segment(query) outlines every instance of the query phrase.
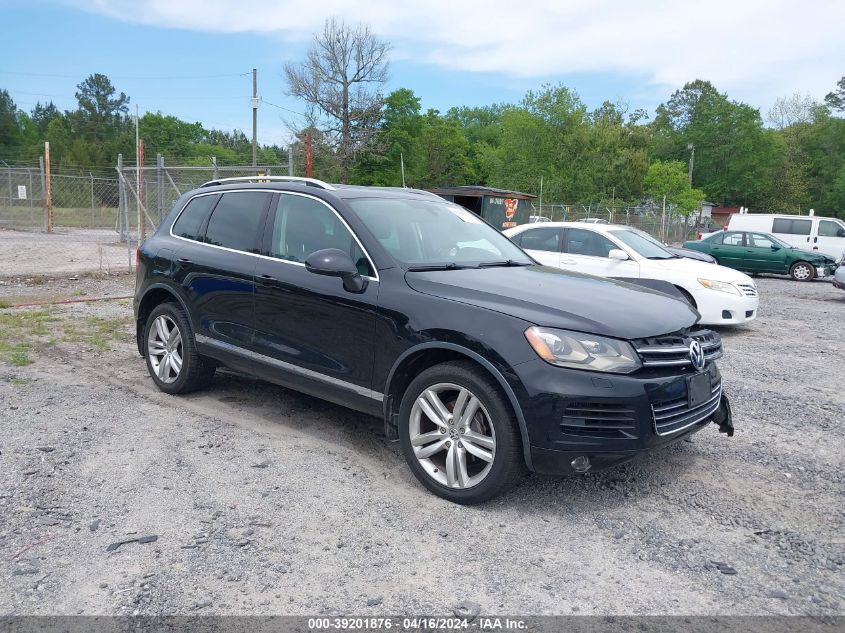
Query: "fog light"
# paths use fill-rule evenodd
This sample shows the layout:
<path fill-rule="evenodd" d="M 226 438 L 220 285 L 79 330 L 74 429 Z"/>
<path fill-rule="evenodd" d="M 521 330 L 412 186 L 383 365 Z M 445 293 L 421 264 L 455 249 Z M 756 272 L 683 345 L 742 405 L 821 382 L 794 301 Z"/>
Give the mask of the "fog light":
<path fill-rule="evenodd" d="M 589 458 L 586 456 L 579 456 L 572 461 L 571 464 L 572 469 L 576 472 L 582 473 L 587 471 L 591 466 Z"/>
<path fill-rule="evenodd" d="M 722 319 L 726 319 L 727 320 L 732 319 L 732 315 L 730 311 L 728 310 L 723 310 L 722 313 Z"/>

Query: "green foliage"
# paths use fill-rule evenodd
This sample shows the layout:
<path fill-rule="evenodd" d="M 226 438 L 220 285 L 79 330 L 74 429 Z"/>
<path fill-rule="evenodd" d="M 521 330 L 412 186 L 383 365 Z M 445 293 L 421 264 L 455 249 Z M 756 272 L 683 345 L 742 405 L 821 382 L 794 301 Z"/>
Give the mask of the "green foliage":
<path fill-rule="evenodd" d="M 838 82 L 835 90 L 827 94 L 825 98 L 825 102 L 832 110 L 845 111 L 845 75 Z"/>
<path fill-rule="evenodd" d="M 663 193 L 674 210 L 693 211 L 703 199 L 725 206 L 749 206 L 755 211 L 795 212 L 813 207 L 820 214 L 845 213 L 845 120 L 830 111 L 845 111 L 845 76 L 821 106 L 800 93 L 778 99 L 767 116 L 773 127 L 765 127 L 758 110 L 728 97 L 708 81 L 696 80 L 686 84 L 657 108 L 653 122 L 642 109 L 630 113 L 625 103 L 605 102 L 591 112 L 574 90 L 562 85 L 545 85 L 528 93 L 520 103 L 423 111 L 420 97 L 404 87 L 385 97 L 375 128 L 357 140 L 349 178 L 353 183 L 401 187 L 403 162 L 406 185 L 416 187 L 475 184 L 539 193 L 542 177 L 544 201 L 560 203 L 639 204 L 648 198 L 661 204 Z M 38 159 L 45 140 L 50 140 L 54 166 L 113 167 L 117 154 L 134 155 L 134 122 L 128 114 L 129 97 L 120 91 L 103 75 L 93 74 L 78 85 L 78 108 L 60 113 L 53 103 L 37 104 L 29 114 L 18 109 L 6 90 L 0 90 L 0 159 Z M 144 114 L 139 123 L 149 162 L 159 152 L 170 163 L 208 166 L 211 155 L 222 165 L 251 163 L 251 141 L 243 132 L 214 130 L 160 112 Z M 336 140 L 324 137 L 317 129 L 300 130 L 292 147 L 299 174 L 305 159 L 305 133 L 312 133 L 314 175 L 332 182 L 344 178 Z M 260 147 L 257 160 L 264 165 L 286 161 L 286 153 L 278 147 Z M 694 150 L 693 188 L 689 187 L 688 170 L 692 146 Z"/>

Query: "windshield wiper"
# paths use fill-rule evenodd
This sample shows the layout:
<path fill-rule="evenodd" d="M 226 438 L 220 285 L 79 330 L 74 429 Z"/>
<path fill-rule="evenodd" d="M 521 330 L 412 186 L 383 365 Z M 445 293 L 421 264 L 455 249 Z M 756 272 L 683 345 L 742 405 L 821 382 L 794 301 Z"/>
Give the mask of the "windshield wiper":
<path fill-rule="evenodd" d="M 520 262 L 510 259 L 508 260 L 501 261 L 483 262 L 478 264 L 478 268 L 497 267 L 516 267 L 529 266 L 533 264 L 530 262 Z"/>
<path fill-rule="evenodd" d="M 470 266 L 460 265 L 454 262 L 450 262 L 452 263 L 440 264 L 419 265 L 408 267 L 408 272 L 444 271 L 445 270 L 457 270 L 471 268 Z"/>

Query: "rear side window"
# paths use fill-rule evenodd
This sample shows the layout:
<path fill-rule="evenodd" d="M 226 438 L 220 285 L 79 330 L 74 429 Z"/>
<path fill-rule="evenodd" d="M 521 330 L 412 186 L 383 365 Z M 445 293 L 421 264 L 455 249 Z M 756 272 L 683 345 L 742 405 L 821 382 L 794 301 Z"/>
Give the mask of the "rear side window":
<path fill-rule="evenodd" d="M 726 233 L 723 239 L 723 245 L 741 246 L 743 243 L 743 233 L 739 232 Z"/>
<path fill-rule="evenodd" d="M 524 249 L 552 252 L 560 252 L 561 232 L 559 228 L 539 228 L 525 231 L 518 236 L 522 239 L 517 243 Z"/>
<path fill-rule="evenodd" d="M 270 194 L 263 192 L 234 192 L 223 194 L 210 219 L 205 234 L 205 241 L 210 244 L 247 252 L 257 252 L 256 244 L 257 236 L 264 210 Z"/>
<path fill-rule="evenodd" d="M 725 233 L 718 233 L 711 237 L 708 241 L 713 245 L 721 245 L 723 242 L 724 237 Z"/>
<path fill-rule="evenodd" d="M 309 197 L 286 194 L 282 194 L 276 207 L 270 249 L 270 256 L 294 262 L 303 263 L 310 254 L 319 250 L 331 248 L 339 249 L 349 254 L 357 266 L 360 274 L 373 277 L 374 273 L 366 257 L 357 242 L 335 212 L 318 200 Z"/>
<path fill-rule="evenodd" d="M 812 225 L 812 221 L 808 219 L 794 219 L 776 218 L 773 222 L 773 227 L 772 232 L 775 233 L 799 235 L 810 235 Z"/>
<path fill-rule="evenodd" d="M 190 201 L 179 216 L 172 229 L 174 235 L 188 239 L 197 240 L 201 237 L 199 233 L 203 222 L 208 212 L 212 207 L 217 199 L 217 194 L 197 196 Z"/>

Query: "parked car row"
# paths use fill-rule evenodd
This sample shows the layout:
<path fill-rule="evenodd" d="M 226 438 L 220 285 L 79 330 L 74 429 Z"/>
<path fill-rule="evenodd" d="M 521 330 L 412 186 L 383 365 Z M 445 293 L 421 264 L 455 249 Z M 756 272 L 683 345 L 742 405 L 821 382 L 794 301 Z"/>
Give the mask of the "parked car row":
<path fill-rule="evenodd" d="M 710 325 L 729 325 L 745 323 L 756 318 L 759 300 L 755 283 L 745 274 L 729 268 L 681 257 L 669 251 L 658 241 L 640 230 L 626 226 L 595 223 L 562 222 L 558 223 L 545 223 L 540 226 L 529 224 L 509 229 L 503 232 L 542 264 L 566 270 L 622 280 L 652 279 L 668 282 L 701 314 L 700 323 Z"/>
<path fill-rule="evenodd" d="M 382 418 L 388 438 L 399 440 L 410 470 L 432 493 L 461 504 L 489 499 L 513 485 L 526 470 L 553 474 L 591 472 L 632 459 L 644 451 L 671 444 L 715 422 L 720 432 L 733 435 L 732 413 L 715 360 L 723 354 L 719 334 L 701 326 L 705 322 L 745 322 L 757 316 L 756 287 L 744 274 L 715 265 L 679 258 L 637 232 L 603 224 L 529 224 L 540 233 L 515 232 L 519 246 L 472 212 L 427 192 L 405 189 L 335 186 L 311 179 L 265 177 L 216 180 L 182 196 L 153 235 L 139 247 L 134 307 L 138 349 L 157 388 L 176 395 L 208 386 L 221 365 Z M 685 300 L 648 287 L 581 272 L 635 279 L 654 269 L 690 294 Z"/>

